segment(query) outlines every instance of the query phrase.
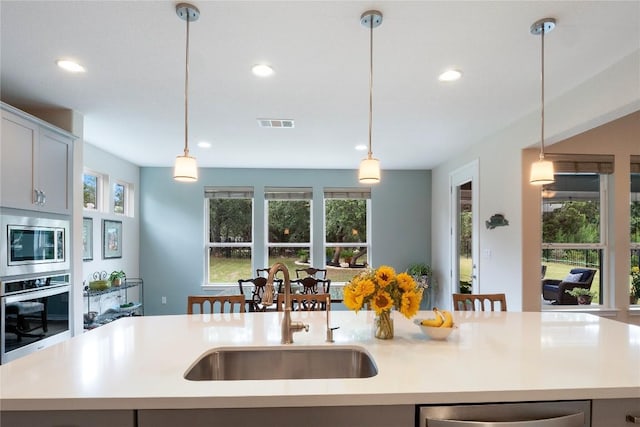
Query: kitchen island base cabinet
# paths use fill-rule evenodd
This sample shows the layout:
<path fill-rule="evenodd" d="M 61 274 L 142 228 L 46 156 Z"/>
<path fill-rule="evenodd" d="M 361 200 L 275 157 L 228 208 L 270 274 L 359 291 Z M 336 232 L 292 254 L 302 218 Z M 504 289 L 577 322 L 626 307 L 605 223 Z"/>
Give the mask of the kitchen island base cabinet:
<path fill-rule="evenodd" d="M 287 427 L 323 427 L 327 426 L 336 427 L 410 427 L 415 425 L 415 405 L 404 405 L 380 406 L 313 407 L 253 408 L 188 409 L 182 410 L 138 410 L 138 427 L 173 427 L 178 426 L 201 427 L 234 426 Z"/>
<path fill-rule="evenodd" d="M 598 399 L 592 401 L 592 427 L 625 427 L 640 426 L 640 422 L 633 423 L 626 420 L 627 416 L 634 416 L 640 418 L 640 398 L 630 398 L 628 399 Z"/>
<path fill-rule="evenodd" d="M 109 410 L 99 411 L 95 410 L 91 411 L 87 410 L 64 410 L 62 411 L 4 411 L 0 412 L 0 426 L 15 427 L 123 427 L 132 427 L 136 426 L 136 414 L 134 410 Z"/>

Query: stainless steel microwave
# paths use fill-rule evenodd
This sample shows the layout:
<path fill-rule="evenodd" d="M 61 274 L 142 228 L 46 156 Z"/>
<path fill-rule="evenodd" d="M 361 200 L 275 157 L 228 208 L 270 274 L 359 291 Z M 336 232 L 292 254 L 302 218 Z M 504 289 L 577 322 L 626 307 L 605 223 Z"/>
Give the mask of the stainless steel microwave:
<path fill-rule="evenodd" d="M 65 219 L 56 219 L 36 217 L 7 215 L 3 214 L 1 223 L 2 227 L 2 244 L 0 248 L 0 277 L 69 270 L 70 266 L 70 221 Z"/>

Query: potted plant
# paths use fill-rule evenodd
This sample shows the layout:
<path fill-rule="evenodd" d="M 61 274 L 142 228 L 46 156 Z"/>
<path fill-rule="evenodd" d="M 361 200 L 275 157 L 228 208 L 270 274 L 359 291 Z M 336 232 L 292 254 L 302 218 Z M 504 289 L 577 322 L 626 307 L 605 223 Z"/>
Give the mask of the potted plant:
<path fill-rule="evenodd" d="M 126 275 L 124 271 L 120 270 L 121 271 L 114 271 L 110 274 L 109 279 L 109 280 L 113 286 L 120 286 L 125 278 L 126 278 Z"/>
<path fill-rule="evenodd" d="M 576 298 L 578 302 L 578 304 L 583 305 L 590 305 L 593 297 L 596 294 L 589 289 L 582 288 L 576 287 L 570 290 L 565 290 L 566 293 Z"/>
<path fill-rule="evenodd" d="M 411 275 L 414 279 L 421 287 L 425 289 L 429 287 L 433 273 L 432 269 L 429 265 L 422 263 L 416 263 L 410 265 L 407 270 L 407 273 Z"/>
<path fill-rule="evenodd" d="M 309 261 L 309 251 L 307 250 L 298 250 L 297 254 L 299 258 L 299 261 L 303 263 L 308 263 Z"/>

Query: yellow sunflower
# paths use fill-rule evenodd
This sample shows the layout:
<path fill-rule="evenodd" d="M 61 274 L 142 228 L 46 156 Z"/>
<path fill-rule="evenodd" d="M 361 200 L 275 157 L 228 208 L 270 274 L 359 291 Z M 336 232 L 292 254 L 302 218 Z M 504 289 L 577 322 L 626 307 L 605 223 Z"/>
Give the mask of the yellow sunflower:
<path fill-rule="evenodd" d="M 343 292 L 343 302 L 346 307 L 352 310 L 358 311 L 362 308 L 363 302 L 364 297 L 353 290 L 351 286 L 345 286 Z"/>
<path fill-rule="evenodd" d="M 393 301 L 390 294 L 385 291 L 379 291 L 372 299 L 372 306 L 376 313 L 379 314 L 384 311 L 390 310 L 393 306 Z"/>
<path fill-rule="evenodd" d="M 403 291 L 410 291 L 415 290 L 416 286 L 416 284 L 414 280 L 408 273 L 404 272 L 397 275 L 396 280 L 400 289 Z"/>
<path fill-rule="evenodd" d="M 395 271 L 392 267 L 386 266 L 381 266 L 376 270 L 375 275 L 376 280 L 379 286 L 384 288 L 390 284 L 395 278 Z"/>
<path fill-rule="evenodd" d="M 419 309 L 422 296 L 422 290 L 416 291 L 407 291 L 401 294 L 401 303 L 400 312 L 407 318 L 411 318 L 416 314 Z"/>

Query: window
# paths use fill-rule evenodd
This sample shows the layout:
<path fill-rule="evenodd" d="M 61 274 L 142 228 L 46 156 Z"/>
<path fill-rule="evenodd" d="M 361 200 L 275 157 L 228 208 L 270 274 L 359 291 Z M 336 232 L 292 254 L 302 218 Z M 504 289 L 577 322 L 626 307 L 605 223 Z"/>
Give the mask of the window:
<path fill-rule="evenodd" d="M 100 210 L 100 203 L 102 191 L 102 186 L 103 180 L 100 174 L 85 170 L 83 177 L 83 208 L 89 210 Z"/>
<path fill-rule="evenodd" d="M 546 279 L 564 279 L 573 268 L 586 268 L 596 270 L 590 289 L 596 294 L 592 303 L 603 304 L 603 255 L 605 251 L 606 221 L 602 220 L 606 205 L 604 198 L 607 175 L 595 173 L 556 173 L 555 183 L 543 187 L 542 196 L 542 264 L 546 266 Z"/>
<path fill-rule="evenodd" d="M 125 202 L 126 198 L 126 188 L 123 184 L 116 182 L 113 186 L 113 212 L 117 214 L 125 214 L 125 210 L 126 206 Z"/>
<path fill-rule="evenodd" d="M 324 211 L 325 247 L 326 263 L 328 267 L 327 277 L 334 282 L 347 282 L 363 268 L 369 265 L 369 252 L 370 248 L 367 237 L 369 233 L 368 215 L 370 211 L 370 189 L 329 188 L 324 190 Z"/>
<path fill-rule="evenodd" d="M 640 156 L 632 156 L 630 183 L 630 265 L 631 269 L 630 276 L 630 292 L 631 296 L 630 301 L 631 304 L 640 304 L 640 284 L 637 283 L 640 279 L 640 273 L 634 268 L 640 268 Z"/>
<path fill-rule="evenodd" d="M 268 267 L 277 262 L 283 262 L 292 273 L 297 268 L 302 268 L 313 265 L 311 257 L 311 210 L 312 188 L 286 188 L 266 187 L 265 192 L 265 198 L 267 217 L 267 233 Z"/>
<path fill-rule="evenodd" d="M 240 279 L 246 279 L 254 276 L 252 269 L 253 245 L 253 189 L 245 187 L 205 187 L 205 196 L 207 213 L 206 224 L 208 238 L 206 248 L 208 262 L 206 264 L 208 283 L 225 284 L 235 283 Z"/>
<path fill-rule="evenodd" d="M 133 185 L 122 181 L 114 180 L 112 187 L 112 209 L 114 214 L 122 215 L 133 216 Z"/>

